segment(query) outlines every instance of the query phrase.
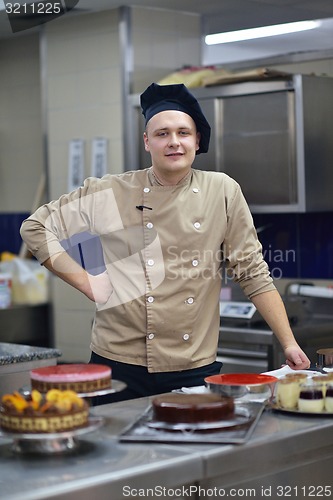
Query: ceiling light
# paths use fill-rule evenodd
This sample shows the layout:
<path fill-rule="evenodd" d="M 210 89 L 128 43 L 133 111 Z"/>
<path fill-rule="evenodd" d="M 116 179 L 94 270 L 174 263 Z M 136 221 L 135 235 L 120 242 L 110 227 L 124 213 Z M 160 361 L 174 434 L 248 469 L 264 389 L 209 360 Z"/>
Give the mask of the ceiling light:
<path fill-rule="evenodd" d="M 303 21 L 291 23 L 254 28 L 207 35 L 204 42 L 208 45 L 227 43 L 273 36 L 309 30 L 319 27 L 322 22 L 315 20 L 317 21 Z"/>

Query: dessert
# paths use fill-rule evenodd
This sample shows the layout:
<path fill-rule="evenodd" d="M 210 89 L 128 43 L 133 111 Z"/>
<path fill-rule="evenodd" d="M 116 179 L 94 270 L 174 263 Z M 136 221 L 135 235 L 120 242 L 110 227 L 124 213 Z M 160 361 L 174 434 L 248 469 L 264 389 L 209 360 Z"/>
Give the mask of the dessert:
<path fill-rule="evenodd" d="M 105 365 L 91 364 L 69 364 L 50 366 L 34 369 L 30 371 L 31 387 L 41 392 L 46 392 L 51 389 L 72 390 L 81 393 L 87 393 L 107 389 L 111 387 L 111 368 Z"/>
<path fill-rule="evenodd" d="M 311 385 L 307 384 L 301 385 L 298 403 L 298 408 L 300 411 L 317 413 L 323 411 L 324 407 L 324 403 L 323 388 L 321 384 L 317 383 Z"/>
<path fill-rule="evenodd" d="M 33 389 L 28 396 L 24 396 L 17 392 L 3 395 L 1 400 L 0 415 L 0 427 L 7 432 L 26 433 L 53 433 L 69 431 L 86 426 L 88 422 L 89 408 L 88 404 L 73 391 L 62 391 L 54 389 L 43 394 Z"/>
<path fill-rule="evenodd" d="M 287 373 L 285 376 L 286 379 L 291 380 L 299 380 L 303 382 L 305 382 L 307 378 L 307 374 L 305 373 L 299 373 L 296 372 L 292 373 Z"/>
<path fill-rule="evenodd" d="M 277 385 L 276 399 L 278 404 L 283 408 L 288 409 L 296 409 L 298 402 L 300 390 L 300 386 L 303 380 L 301 374 L 290 374 L 290 376 L 286 377 L 280 379 Z"/>
<path fill-rule="evenodd" d="M 330 381 L 328 376 L 326 375 L 317 375 L 319 376 L 312 377 L 312 382 L 316 384 L 320 383 L 321 385 L 322 383 L 323 394 L 324 398 L 326 394 L 326 387 L 329 382 Z"/>
<path fill-rule="evenodd" d="M 320 413 L 325 411 L 329 412 L 333 412 L 333 385 L 332 374 L 322 375 L 317 375 L 310 378 L 305 375 L 305 381 L 301 374 L 290 374 L 279 380 L 277 385 L 276 402 L 280 408 L 288 410 L 297 410 L 302 412 L 315 413 Z"/>
<path fill-rule="evenodd" d="M 325 410 L 328 412 L 333 412 L 333 383 L 332 381 L 327 384 L 326 389 L 325 406 Z"/>
<path fill-rule="evenodd" d="M 209 423 L 218 421 L 232 417 L 234 414 L 234 405 L 233 398 L 226 396 L 222 396 L 215 394 L 185 394 L 173 393 L 154 397 L 152 401 L 153 413 L 154 420 L 171 424 L 180 423 Z"/>

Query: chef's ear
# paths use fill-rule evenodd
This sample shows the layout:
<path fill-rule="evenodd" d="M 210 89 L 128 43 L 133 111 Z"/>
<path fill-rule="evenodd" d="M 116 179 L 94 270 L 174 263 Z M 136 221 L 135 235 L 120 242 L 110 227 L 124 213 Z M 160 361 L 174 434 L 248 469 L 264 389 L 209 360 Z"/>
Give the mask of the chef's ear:
<path fill-rule="evenodd" d="M 196 135 L 196 151 L 198 151 L 200 147 L 200 142 L 201 136 L 200 132 L 197 132 Z"/>
<path fill-rule="evenodd" d="M 146 130 L 143 135 L 144 144 L 145 148 L 145 151 L 150 151 L 148 137 Z"/>

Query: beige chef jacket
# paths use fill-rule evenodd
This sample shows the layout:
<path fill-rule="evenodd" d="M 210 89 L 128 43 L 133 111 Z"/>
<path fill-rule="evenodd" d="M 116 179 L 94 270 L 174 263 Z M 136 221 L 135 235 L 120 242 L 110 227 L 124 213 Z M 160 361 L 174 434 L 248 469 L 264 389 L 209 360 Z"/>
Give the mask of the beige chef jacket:
<path fill-rule="evenodd" d="M 64 250 L 62 241 L 72 236 L 88 233 L 99 236 L 103 252 L 104 263 L 113 287 L 113 292 L 105 305 L 97 304 L 91 340 L 91 349 L 101 356 L 122 362 L 146 366 L 150 372 L 166 372 L 201 367 L 216 360 L 220 318 L 219 305 L 223 261 L 248 297 L 275 289 L 257 237 L 250 212 L 238 184 L 224 173 L 194 170 L 176 186 L 162 186 L 157 183 L 150 168 L 116 175 L 106 175 L 102 179 L 88 178 L 79 189 L 41 207 L 22 224 L 21 234 L 29 249 L 41 263 L 54 254 Z"/>

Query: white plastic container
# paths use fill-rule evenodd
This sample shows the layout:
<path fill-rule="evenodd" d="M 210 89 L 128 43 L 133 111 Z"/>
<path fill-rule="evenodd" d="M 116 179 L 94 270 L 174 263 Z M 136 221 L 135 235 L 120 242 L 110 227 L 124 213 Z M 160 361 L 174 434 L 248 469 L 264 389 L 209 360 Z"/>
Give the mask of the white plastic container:
<path fill-rule="evenodd" d="M 12 278 L 11 274 L 7 273 L 0 273 L 0 309 L 5 309 L 10 307 L 12 302 Z"/>

